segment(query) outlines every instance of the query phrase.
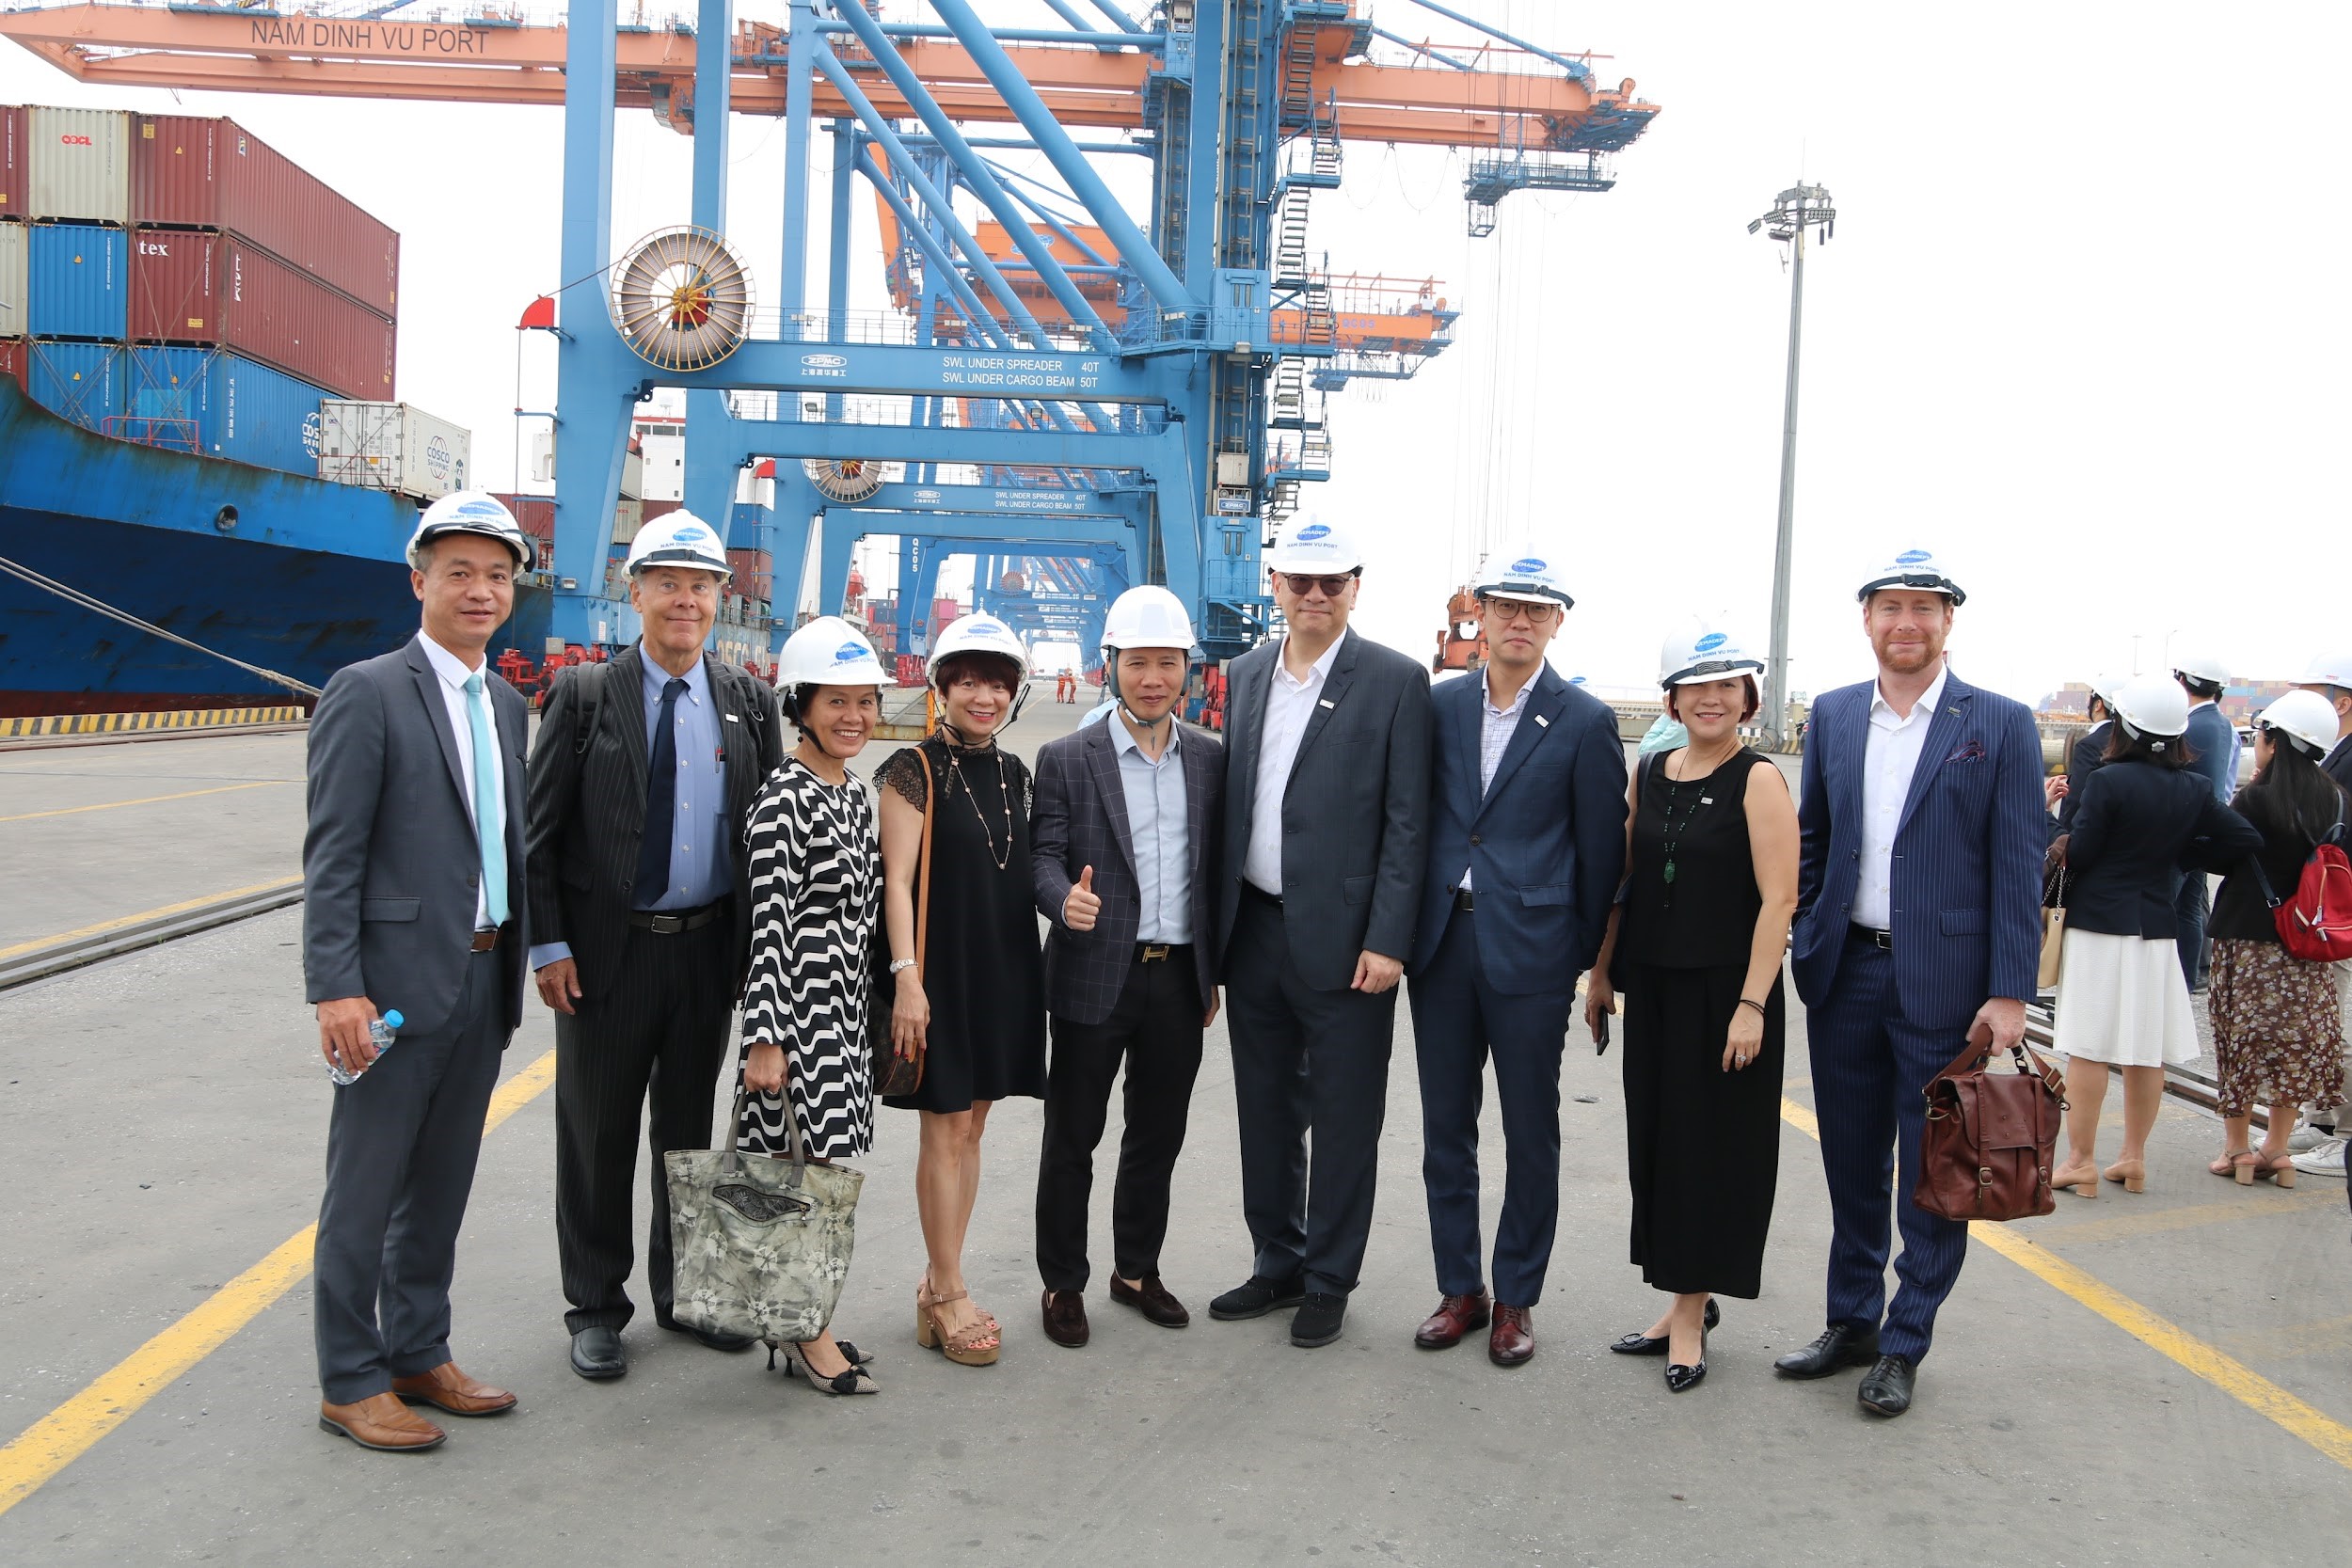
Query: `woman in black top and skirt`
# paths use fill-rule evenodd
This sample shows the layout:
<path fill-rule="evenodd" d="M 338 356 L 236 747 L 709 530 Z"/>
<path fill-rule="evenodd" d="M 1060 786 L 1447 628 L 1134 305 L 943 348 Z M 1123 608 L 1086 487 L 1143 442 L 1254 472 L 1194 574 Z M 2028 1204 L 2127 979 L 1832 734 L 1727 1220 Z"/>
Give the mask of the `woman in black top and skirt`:
<path fill-rule="evenodd" d="M 932 653 L 931 676 L 941 713 L 938 730 L 918 745 L 897 752 L 879 770 L 885 911 L 895 983 L 890 1030 L 897 1053 L 923 1060 L 922 1080 L 911 1095 L 883 1097 L 885 1105 L 922 1113 L 915 1181 L 929 1268 L 916 1291 L 916 1340 L 962 1365 L 992 1365 L 999 1354 L 997 1323 L 971 1300 L 962 1274 L 962 1252 L 979 1180 L 981 1139 L 991 1104 L 1009 1096 L 1043 1097 L 1046 1087 L 1044 989 L 1030 862 L 1031 776 L 1026 767 L 995 742 L 1026 677 L 1025 650 L 1009 629 L 992 618 L 973 614 L 945 627 Z M 917 909 L 926 807 L 931 816 L 926 928 L 918 943 Z"/>
<path fill-rule="evenodd" d="M 1588 987 L 1587 1024 L 1604 1044 L 1615 988 L 1625 994 L 1624 1079 L 1632 1202 L 1631 1259 L 1674 1302 L 1645 1334 L 1627 1334 L 1610 1347 L 1618 1354 L 1666 1356 L 1665 1384 L 1681 1393 L 1705 1377 L 1705 1331 L 1719 1320 L 1712 1294 L 1756 1297 L 1776 1180 L 1785 1022 L 1782 962 L 1797 901 L 1799 832 L 1795 805 L 1779 768 L 1742 744 L 1738 726 L 1756 712 L 1759 661 L 1719 632 L 1668 643 L 1661 674 L 1667 712 L 1689 729 L 1688 745 L 1644 759 L 1629 786 L 1628 879 Z"/>

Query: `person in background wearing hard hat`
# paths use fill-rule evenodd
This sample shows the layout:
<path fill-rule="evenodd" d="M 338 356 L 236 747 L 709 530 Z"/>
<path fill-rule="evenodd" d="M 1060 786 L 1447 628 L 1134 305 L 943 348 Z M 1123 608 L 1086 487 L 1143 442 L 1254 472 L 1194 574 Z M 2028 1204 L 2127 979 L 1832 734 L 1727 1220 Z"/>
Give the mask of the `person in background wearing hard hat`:
<path fill-rule="evenodd" d="M 1225 799 L 1232 802 L 1221 859 L 1217 936 L 1234 1069 L 1245 1210 L 1254 1252 L 1252 1276 L 1211 1302 L 1212 1317 L 1243 1320 L 1292 1306 L 1291 1342 L 1314 1347 L 1338 1339 L 1370 1233 L 1398 981 L 1411 945 L 1424 871 L 1422 840 L 1429 780 L 1430 680 L 1416 660 L 1366 640 L 1346 626 L 1359 593 L 1362 556 L 1342 529 L 1302 517 L 1286 526 L 1268 559 L 1274 596 L 1289 633 L 1235 659 L 1229 670 Z"/>
<path fill-rule="evenodd" d="M 2072 800 L 2077 807 L 2071 828 L 2052 847 L 2071 875 L 2054 1048 L 2065 1055 L 2068 1155 L 2049 1180 L 2095 1198 L 2102 1174 L 2094 1159 L 2099 1119 L 2110 1065 L 2122 1069 L 2124 1122 L 2120 1157 L 2103 1174 L 2134 1194 L 2145 1190 L 2145 1147 L 2162 1100 L 2165 1069 L 2203 1053 L 2178 958 L 2174 914 L 2180 880 L 2227 867 L 2260 846 L 2263 835 L 2213 795 L 2190 767 L 2180 739 L 2189 723 L 2187 701 L 2176 682 L 2153 674 L 2125 682 L 2114 693 L 2115 718 L 2104 765 Z"/>
<path fill-rule="evenodd" d="M 2217 705 L 2229 677 L 2219 661 L 2201 654 L 2183 657 L 2171 673 L 2189 699 L 2188 727 L 2183 741 L 2191 769 L 2206 779 L 2219 803 L 2228 804 L 2235 793 L 2241 744 L 2232 724 Z M 2211 890 L 2204 875 L 2193 875 L 2183 879 L 2176 908 L 2180 961 L 2192 992 L 2205 991 L 2210 971 L 2210 950 L 2206 933 Z"/>
<path fill-rule="evenodd" d="M 1124 1063 L 1124 1125 L 1112 1207 L 1114 1265 L 1107 1294 L 1161 1327 L 1184 1327 L 1190 1314 L 1159 1278 L 1173 1168 L 1183 1145 L 1206 1029 L 1218 1006 L 1212 958 L 1216 838 L 1222 818 L 1223 745 L 1213 736 L 1179 725 L 1175 714 L 1185 689 L 1195 633 L 1183 602 L 1165 587 L 1146 585 L 1125 591 L 1108 607 L 1102 647 L 1117 711 L 1111 721 L 1051 741 L 1039 751 L 1032 858 L 1037 907 L 1050 924 L 1043 956 L 1052 1052 L 1036 1200 L 1036 1238 L 1044 1332 L 1058 1345 L 1087 1344 L 1088 1222 L 1094 1152 L 1104 1131 L 1111 1088 Z"/>
<path fill-rule="evenodd" d="M 1033 899 L 1030 836 L 1032 785 L 1028 768 L 998 743 L 999 734 L 1017 713 L 1029 669 L 1026 648 L 1009 627 L 993 617 L 973 613 L 945 627 L 931 649 L 929 668 L 941 719 L 932 736 L 890 756 L 879 770 L 887 932 L 895 987 L 890 1026 L 896 1050 L 923 1063 L 918 1088 L 883 1103 L 921 1113 L 915 1189 L 929 1267 L 916 1287 L 917 1342 L 961 1365 L 992 1365 L 999 1356 L 998 1322 L 969 1298 L 962 1255 L 979 1182 L 981 1143 L 991 1106 L 998 1100 L 1046 1093 L 1043 982 Z"/>
<path fill-rule="evenodd" d="M 1801 793 L 1800 911 L 1793 929 L 1792 970 L 1806 1021 L 1822 1156 L 1834 1217 L 1824 1334 L 1774 1364 L 1783 1376 L 1811 1379 L 1867 1363 L 1857 1398 L 1864 1408 L 1890 1418 L 1908 1410 L 1937 1313 L 1964 1262 L 1967 1228 L 1908 1201 L 1919 1180 L 1925 1085 L 1970 1042 L 2005 1052 L 2024 1039 L 2026 1003 L 2035 995 L 2041 938 L 2040 873 L 2048 839 L 2040 736 L 2025 705 L 1966 684 L 1947 668 L 1944 648 L 1963 594 L 1927 550 L 1910 549 L 1867 578 L 1857 593 L 1879 676 L 1821 695 L 1810 712 Z M 1903 1240 L 1893 1303 L 1885 1293 L 1890 1205 Z"/>
<path fill-rule="evenodd" d="M 2210 923 L 2215 946 L 2211 1010 L 2217 1071 L 2217 1107 L 2227 1130 L 2224 1150 L 2209 1168 L 2247 1184 L 2261 1177 L 2291 1188 L 2302 1165 L 2288 1149 L 2292 1117 L 2273 1111 L 2261 1148 L 2250 1148 L 2250 1111 L 2256 1102 L 2271 1107 L 2340 1104 L 2344 1093 L 2342 1021 L 2334 964 L 2295 957 L 2285 949 L 2262 882 L 2280 898 L 2292 899 L 2312 849 L 2346 821 L 2346 794 L 2320 766 L 2336 742 L 2338 716 L 2324 697 L 2296 689 L 2272 702 L 2256 722 L 2255 776 L 2236 797 L 2236 810 L 2260 832 L 2260 851 L 2240 861 L 2223 882 Z"/>
<path fill-rule="evenodd" d="M 705 652 L 729 570 L 722 537 L 690 512 L 675 511 L 644 525 L 628 553 L 630 602 L 642 621 L 642 640 L 609 662 L 563 670 L 549 692 L 532 756 L 529 850 L 536 988 L 556 1017 L 557 1241 L 574 1371 L 592 1381 L 622 1376 L 628 1365 L 620 1332 L 634 1315 L 628 1292 L 637 1144 L 644 1122 L 653 1201 L 644 1263 L 657 1323 L 722 1351 L 748 1348 L 750 1340 L 688 1326 L 675 1318 L 665 1153 L 711 1147 L 713 1095 L 749 958 L 752 911 L 749 862 L 739 848 L 755 799 L 784 755 L 773 689 Z"/>
<path fill-rule="evenodd" d="M 795 1158 L 795 1140 L 809 1161 L 826 1163 L 860 1158 L 872 1147 L 872 1097 L 868 1029 L 870 942 L 880 920 L 882 875 L 874 790 L 848 770 L 880 721 L 880 689 L 889 679 L 869 641 L 842 619 L 827 616 L 809 621 L 787 640 L 777 661 L 782 713 L 799 730 L 799 742 L 761 787 L 744 835 L 754 902 L 750 967 L 744 991 L 739 1087 L 745 1098 L 738 1147 L 777 1158 Z M 873 1394 L 878 1388 L 853 1344 L 836 1340 L 829 1328 L 813 1340 L 786 1346 L 789 1368 L 827 1395 Z"/>
<path fill-rule="evenodd" d="M 2087 728 L 2070 746 L 2063 776 L 2045 782 L 2045 794 L 2054 814 L 2054 832 L 2061 833 L 2071 827 L 2079 803 L 2081 789 L 2106 761 L 2106 754 L 2113 731 L 2113 694 L 2119 683 L 2109 676 L 2094 678 L 2086 701 Z"/>
<path fill-rule="evenodd" d="M 2298 688 L 2327 699 L 2337 719 L 2337 737 L 2321 764 L 2324 771 L 2343 788 L 2352 793 L 2352 653 L 2322 654 L 2306 672 Z M 2305 1106 L 2302 1123 L 2296 1128 L 2291 1140 L 2296 1167 L 2306 1173 L 2343 1179 L 2346 1170 L 2346 1132 L 2352 1132 L 2352 1107 L 2340 1104 Z M 2346 1047 L 2344 1061 L 2347 1084 L 2352 1084 L 2352 959 L 2344 959 L 2334 965 Z"/>
<path fill-rule="evenodd" d="M 1550 553 L 1525 546 L 1489 558 L 1473 587 L 1488 657 L 1479 679 L 1455 682 L 1431 696 L 1430 815 L 1422 902 L 1408 972 L 1424 1139 L 1422 1173 L 1440 1304 L 1414 1336 L 1422 1349 L 1445 1349 L 1489 1323 L 1487 1356 L 1496 1366 L 1522 1366 L 1536 1349 L 1531 1310 L 1541 1298 L 1558 1222 L 1560 1138 L 1558 1077 L 1578 977 L 1597 952 L 1623 867 L 1625 758 L 1613 711 L 1555 673 L 1545 657 L 1573 602 Z M 1494 1245 L 1491 1298 L 1482 1267 L 1478 1126 L 1486 1067 L 1491 1055 L 1506 1146 L 1504 1197 Z"/>
<path fill-rule="evenodd" d="M 1781 972 L 1797 899 L 1799 833 L 1796 812 L 1779 768 L 1743 744 L 1739 728 L 1758 711 L 1764 662 L 1724 632 L 1704 628 L 1671 639 L 1661 651 L 1661 679 L 1668 710 L 1690 729 L 1688 747 L 1644 760 L 1629 788 L 1626 885 L 1587 990 L 1586 1018 L 1597 1043 L 1605 1043 L 1613 988 L 1621 977 L 1627 1004 L 1623 1068 L 1631 1197 L 1631 1258 L 1652 1288 L 1673 1294 L 1668 1307 L 1645 1332 L 1623 1334 L 1608 1347 L 1617 1354 L 1664 1357 L 1663 1380 L 1670 1392 L 1686 1392 L 1707 1376 L 1706 1333 L 1719 1322 L 1715 1294 L 1756 1298 L 1776 1188 L 1787 1008 Z"/>
<path fill-rule="evenodd" d="M 450 1287 L 488 1105 L 506 1045 L 521 1019 L 526 703 L 486 662 L 486 643 L 512 612 L 515 573 L 533 566 L 536 550 L 504 506 L 487 495 L 457 491 L 425 511 L 406 549 L 422 626 L 404 648 L 337 671 L 320 699 L 308 737 L 309 816 L 304 847 L 303 963 L 308 1000 L 317 1005 L 322 1055 L 355 1080 L 335 1087 L 314 1254 L 314 1323 L 323 1428 L 374 1450 L 413 1451 L 439 1446 L 447 1434 L 403 1402 L 423 1402 L 458 1417 L 494 1416 L 515 1406 L 515 1395 L 465 1375 L 452 1360 Z M 379 1058 L 370 1032 L 384 1008 L 399 1012 L 395 1046 Z"/>

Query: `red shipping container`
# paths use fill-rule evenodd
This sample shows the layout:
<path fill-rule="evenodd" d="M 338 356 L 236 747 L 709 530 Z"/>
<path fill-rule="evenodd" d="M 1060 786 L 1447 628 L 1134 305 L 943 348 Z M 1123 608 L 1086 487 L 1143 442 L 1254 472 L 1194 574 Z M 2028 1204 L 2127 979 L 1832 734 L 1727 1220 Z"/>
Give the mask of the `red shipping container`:
<path fill-rule="evenodd" d="M 544 550 L 552 549 L 554 521 L 554 502 L 552 497 L 506 494 L 496 497 L 516 517 L 522 530 L 538 541 Z M 544 558 L 539 564 L 544 569 L 549 564 Z"/>
<path fill-rule="evenodd" d="M 25 111 L 20 106 L 0 106 L 0 218 L 24 218 L 26 203 L 26 169 L 28 159 L 28 135 Z"/>
<path fill-rule="evenodd" d="M 135 226 L 175 226 L 231 231 L 389 318 L 396 313 L 399 235 L 251 134 L 226 119 L 170 116 L 134 116 L 130 140 L 131 223 Z"/>
<path fill-rule="evenodd" d="M 395 324 L 234 235 L 147 228 L 131 235 L 129 332 L 134 341 L 225 347 L 314 384 L 339 397 L 394 402 Z"/>
<path fill-rule="evenodd" d="M 14 380 L 21 389 L 28 389 L 28 342 L 20 341 L 0 341 L 0 376 Z"/>

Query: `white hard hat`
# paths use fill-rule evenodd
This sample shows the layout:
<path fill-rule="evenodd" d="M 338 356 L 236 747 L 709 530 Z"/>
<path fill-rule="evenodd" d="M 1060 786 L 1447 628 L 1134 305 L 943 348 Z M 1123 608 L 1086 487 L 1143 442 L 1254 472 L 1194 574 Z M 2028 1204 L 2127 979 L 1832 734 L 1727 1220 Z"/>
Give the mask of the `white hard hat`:
<path fill-rule="evenodd" d="M 422 547 L 439 537 L 456 533 L 471 533 L 497 540 L 514 551 L 523 571 L 534 568 L 536 560 L 535 542 L 524 532 L 508 508 L 490 494 L 475 491 L 455 491 L 436 500 L 421 515 L 406 548 L 406 559 L 413 569 L 422 570 Z"/>
<path fill-rule="evenodd" d="M 972 613 L 957 619 L 939 633 L 930 653 L 927 667 L 927 677 L 935 683 L 940 664 L 956 654 L 977 652 L 996 655 L 1011 660 L 1016 666 L 1016 683 L 1027 679 L 1029 665 L 1026 648 L 1016 634 L 1002 622 L 985 614 Z"/>
<path fill-rule="evenodd" d="M 630 546 L 626 563 L 629 576 L 654 565 L 674 565 L 714 572 L 723 578 L 731 578 L 723 539 L 707 524 L 689 511 L 677 509 L 644 524 Z"/>
<path fill-rule="evenodd" d="M 1737 674 L 1761 674 L 1765 668 L 1764 660 L 1750 653 L 1730 633 L 1701 627 L 1694 632 L 1670 637 L 1661 647 L 1660 686 L 1669 688 L 1715 680 Z"/>
<path fill-rule="evenodd" d="M 2335 652 L 2321 655 L 2313 658 L 2298 681 L 2303 685 L 2326 685 L 2352 691 L 2352 652 Z"/>
<path fill-rule="evenodd" d="M 1529 546 L 1493 552 L 1483 564 L 1472 589 L 1474 597 L 1482 600 L 1492 597 L 1541 604 L 1557 604 L 1565 610 L 1575 603 L 1564 585 L 1558 562 L 1549 553 Z"/>
<path fill-rule="evenodd" d="M 1337 575 L 1360 570 L 1363 557 L 1351 537 L 1343 530 L 1308 515 L 1290 522 L 1278 536 L 1274 549 L 1265 558 L 1265 564 L 1274 571 L 1308 575 Z"/>
<path fill-rule="evenodd" d="M 2111 707 L 2128 734 L 2169 740 L 2184 735 L 2188 725 L 2188 701 L 2177 682 L 2155 674 L 2136 676 L 2121 684 L 2111 695 Z"/>
<path fill-rule="evenodd" d="M 2255 721 L 2258 728 L 2282 733 L 2302 747 L 2313 759 L 2324 758 L 2337 742 L 2339 726 L 2333 703 L 2314 692 L 2297 689 L 2286 692 L 2268 705 Z"/>
<path fill-rule="evenodd" d="M 1167 587 L 1149 583 L 1127 589 L 1113 601 L 1106 613 L 1102 646 L 1106 652 L 1123 649 L 1167 648 L 1189 653 L 1196 641 L 1187 610 L 1182 601 Z"/>
<path fill-rule="evenodd" d="M 1947 574 L 1930 550 L 1911 547 L 1896 554 L 1862 584 L 1856 597 L 1866 603 L 1874 593 L 1892 588 L 1924 589 L 1945 594 L 1956 608 L 1965 602 L 1965 594 Z"/>
<path fill-rule="evenodd" d="M 2200 648 L 2191 650 L 2173 661 L 2172 670 L 2176 675 L 2217 686 L 2226 685 L 2230 677 L 2224 665 L 2208 650 Z"/>
<path fill-rule="evenodd" d="M 787 689 L 803 685 L 881 686 L 890 682 L 870 641 L 845 620 L 828 615 L 814 619 L 795 631 L 779 653 L 776 684 Z"/>
<path fill-rule="evenodd" d="M 2112 710 L 2114 705 L 2114 695 L 2121 684 L 2119 677 L 2109 673 L 2095 675 L 2089 684 L 2089 694 L 2104 703 Z"/>

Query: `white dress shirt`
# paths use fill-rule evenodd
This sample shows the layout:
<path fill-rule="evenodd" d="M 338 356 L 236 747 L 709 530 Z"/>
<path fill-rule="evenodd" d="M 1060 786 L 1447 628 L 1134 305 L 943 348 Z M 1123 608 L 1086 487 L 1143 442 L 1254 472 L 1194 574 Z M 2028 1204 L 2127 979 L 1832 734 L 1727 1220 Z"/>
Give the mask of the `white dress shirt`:
<path fill-rule="evenodd" d="M 1180 945 L 1192 943 L 1188 806 L 1181 748 L 1181 726 L 1170 722 L 1168 741 L 1156 761 L 1146 755 L 1127 724 L 1114 717 L 1110 721 L 1137 876 L 1139 898 L 1138 942 Z"/>
<path fill-rule="evenodd" d="M 1534 674 L 1522 684 L 1508 708 L 1497 708 L 1491 700 L 1490 667 L 1481 674 L 1482 689 L 1481 770 L 1482 795 L 1491 787 L 1495 774 L 1515 735 L 1535 680 Z M 1467 865 L 1455 885 L 1467 891 L 1472 888 L 1471 871 Z"/>
<path fill-rule="evenodd" d="M 1886 701 L 1882 688 L 1874 686 L 1868 714 L 1863 780 L 1859 877 L 1851 916 L 1852 923 L 1883 931 L 1891 928 L 1891 861 L 1893 845 L 1912 782 L 1922 758 L 1927 735 L 1947 684 L 1948 670 L 1941 665 L 1934 680 L 1914 706 L 1908 719 L 1899 717 Z"/>
<path fill-rule="evenodd" d="M 439 681 L 446 712 L 453 733 L 464 782 L 464 804 L 470 822 L 474 818 L 476 759 L 473 753 L 472 725 L 466 685 L 473 673 L 455 656 L 421 631 L 420 641 Z M 494 739 L 488 763 L 491 797 L 504 803 L 502 764 Z M 482 667 L 485 679 L 482 699 L 492 736 L 499 735 L 496 711 L 487 684 L 488 667 L 485 659 Z M 491 927 L 485 888 L 477 887 L 476 929 Z M 480 859 L 479 837 L 484 826 L 477 821 L 477 864 Z M 493 832 L 503 833 L 503 821 L 490 825 Z"/>
<path fill-rule="evenodd" d="M 1245 879 L 1262 891 L 1278 897 L 1282 895 L 1282 802 L 1303 736 L 1345 634 L 1315 660 L 1305 682 L 1293 677 L 1286 667 L 1287 639 L 1274 661 L 1260 737 L 1258 765 L 1254 782 L 1251 835 L 1244 867 Z"/>

